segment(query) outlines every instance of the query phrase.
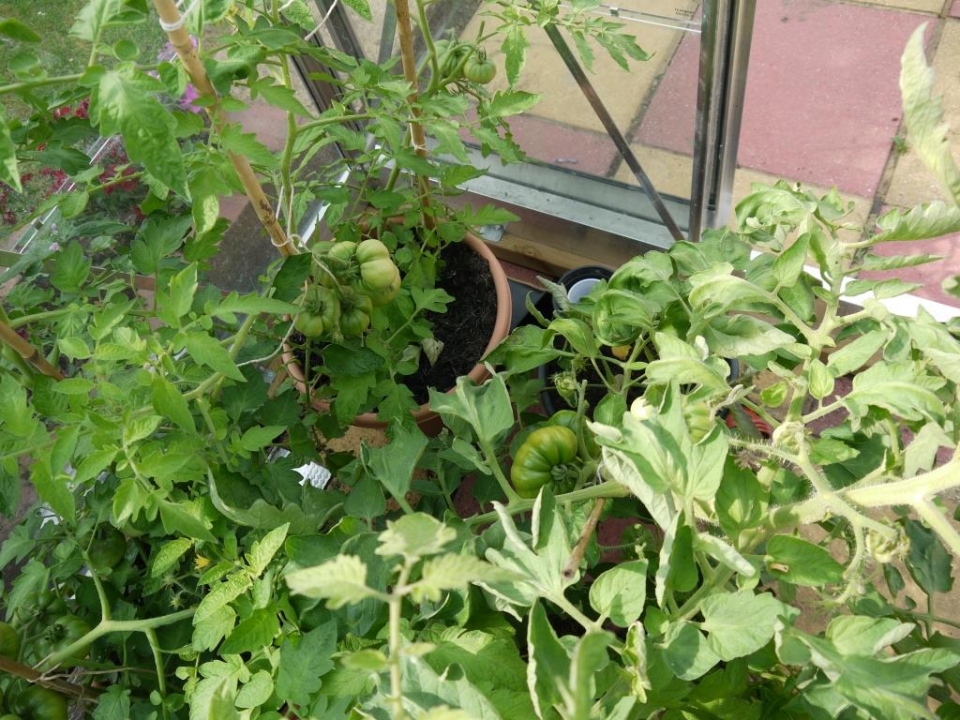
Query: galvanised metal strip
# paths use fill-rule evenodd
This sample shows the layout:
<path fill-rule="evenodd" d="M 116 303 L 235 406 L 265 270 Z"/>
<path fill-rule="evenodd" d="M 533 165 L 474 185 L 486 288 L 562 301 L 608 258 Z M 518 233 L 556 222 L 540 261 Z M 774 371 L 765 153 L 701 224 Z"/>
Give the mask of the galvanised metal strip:
<path fill-rule="evenodd" d="M 630 147 L 626 139 L 617 126 L 613 118 L 602 101 L 556 26 L 551 23 L 544 26 L 544 30 L 575 80 L 625 162 L 647 195 L 668 231 L 676 242 L 684 241 L 685 237 L 670 213 L 662 198 Z"/>

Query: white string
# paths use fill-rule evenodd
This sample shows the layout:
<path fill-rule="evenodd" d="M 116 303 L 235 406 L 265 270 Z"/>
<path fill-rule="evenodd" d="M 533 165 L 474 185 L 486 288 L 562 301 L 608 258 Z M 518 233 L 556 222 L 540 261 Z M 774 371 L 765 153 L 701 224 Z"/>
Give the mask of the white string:
<path fill-rule="evenodd" d="M 168 23 L 161 18 L 159 21 L 162 30 L 169 33 L 180 29 L 184 26 L 189 16 L 197 7 L 200 4 L 201 0 L 194 0 L 187 9 L 182 11 L 180 18 L 176 22 Z M 183 5 L 183 0 L 179 0 L 175 5 L 179 8 Z"/>
<path fill-rule="evenodd" d="M 339 0 L 335 0 L 331 5 L 327 12 L 316 27 L 304 37 L 304 40 L 308 40 L 320 30 L 323 28 L 339 3 Z"/>

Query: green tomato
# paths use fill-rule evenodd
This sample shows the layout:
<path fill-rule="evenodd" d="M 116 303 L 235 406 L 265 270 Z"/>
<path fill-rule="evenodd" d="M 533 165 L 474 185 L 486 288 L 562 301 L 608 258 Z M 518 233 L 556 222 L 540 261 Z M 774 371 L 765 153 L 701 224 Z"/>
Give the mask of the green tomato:
<path fill-rule="evenodd" d="M 586 429 L 581 427 L 577 420 L 577 412 L 573 410 L 560 410 L 553 415 L 548 421 L 548 425 L 557 425 L 569 428 L 572 431 L 579 437 L 582 433 L 584 448 L 588 456 L 592 458 L 598 457 L 600 453 L 600 449 L 593 434 Z"/>
<path fill-rule="evenodd" d="M 32 685 L 21 692 L 10 705 L 23 720 L 66 720 L 68 716 L 68 707 L 66 699 L 55 691 L 36 685 Z"/>
<path fill-rule="evenodd" d="M 21 644 L 20 636 L 12 626 L 5 622 L 0 622 L 0 656 L 15 659 L 18 657 Z"/>
<path fill-rule="evenodd" d="M 318 338 L 337 329 L 340 316 L 340 304 L 336 292 L 331 288 L 312 284 L 298 302 L 302 304 L 302 309 L 294 319 L 294 327 L 302 333 L 306 338 Z"/>
<path fill-rule="evenodd" d="M 368 329 L 371 320 L 370 315 L 373 309 L 371 297 L 352 288 L 345 288 L 341 301 L 340 330 L 344 337 L 355 337 L 360 335 Z"/>
<path fill-rule="evenodd" d="M 116 566 L 123 558 L 126 552 L 127 544 L 125 536 L 117 529 L 109 525 L 102 525 L 98 530 L 98 535 L 91 544 L 88 553 L 92 570 L 102 574 Z"/>
<path fill-rule="evenodd" d="M 484 53 L 481 52 L 468 59 L 464 67 L 464 75 L 470 81 L 475 83 L 484 85 L 490 83 L 495 77 L 497 73 L 497 66 L 492 60 L 488 59 Z"/>
<path fill-rule="evenodd" d="M 46 629 L 37 641 L 35 648 L 38 661 L 51 655 L 62 651 L 87 634 L 91 629 L 89 624 L 83 619 L 71 614 L 66 614 L 56 619 L 51 626 Z M 69 667 L 83 660 L 87 653 L 85 648 L 72 654 L 60 662 L 60 667 Z"/>
<path fill-rule="evenodd" d="M 385 259 L 389 260 L 391 257 L 389 249 L 378 239 L 371 238 L 363 241 L 357 246 L 354 255 L 361 266 L 365 263 L 378 259 Z"/>
<path fill-rule="evenodd" d="M 575 433 L 570 429 L 561 425 L 548 425 L 537 429 L 530 433 L 517 451 L 511 470 L 511 481 L 520 498 L 535 498 L 541 488 L 554 480 L 560 480 L 566 473 L 565 466 L 573 461 L 577 454 L 577 438 Z"/>
<path fill-rule="evenodd" d="M 399 292 L 401 285 L 401 277 L 399 271 L 390 259 L 377 258 L 361 265 L 361 278 L 363 290 L 370 298 L 374 306 L 382 306 L 393 300 Z"/>

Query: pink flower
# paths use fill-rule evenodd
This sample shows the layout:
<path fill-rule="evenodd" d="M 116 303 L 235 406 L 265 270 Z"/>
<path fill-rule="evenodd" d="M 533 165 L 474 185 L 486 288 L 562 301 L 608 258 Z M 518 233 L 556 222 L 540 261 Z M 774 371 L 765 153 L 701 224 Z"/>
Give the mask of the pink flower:
<path fill-rule="evenodd" d="M 183 94 L 180 99 L 179 104 L 181 108 L 187 111 L 198 114 L 203 112 L 203 108 L 193 104 L 195 100 L 199 99 L 199 94 L 196 89 L 192 84 L 187 84 Z"/>

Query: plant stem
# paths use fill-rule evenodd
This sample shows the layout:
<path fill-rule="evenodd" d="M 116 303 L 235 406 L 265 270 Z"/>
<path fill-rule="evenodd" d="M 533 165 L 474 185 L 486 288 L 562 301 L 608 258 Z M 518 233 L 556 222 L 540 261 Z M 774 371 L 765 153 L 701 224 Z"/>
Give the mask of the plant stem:
<path fill-rule="evenodd" d="M 508 500 L 508 507 L 522 500 L 516 492 L 506 477 L 498 460 L 496 452 L 489 440 L 483 439 L 479 440 L 480 447 L 487 465 L 492 471 L 494 476 Z"/>
<path fill-rule="evenodd" d="M 414 565 L 410 560 L 406 560 L 400 571 L 394 590 L 388 599 L 389 615 L 389 646 L 390 654 L 389 659 L 391 686 L 391 699 L 394 705 L 393 720 L 403 720 L 407 717 L 403 705 L 402 674 L 402 660 L 401 649 L 402 641 L 401 628 L 403 593 Z"/>
<path fill-rule="evenodd" d="M 45 659 L 44 664 L 50 667 L 56 667 L 66 659 L 76 654 L 87 647 L 101 637 L 108 634 L 118 632 L 143 632 L 175 623 L 189 618 L 194 615 L 196 608 L 192 608 L 154 618 L 150 618 L 138 620 L 103 620 L 83 636 L 59 651 L 50 655 Z"/>
<path fill-rule="evenodd" d="M 64 84 L 74 84 L 83 77 L 83 73 L 71 74 L 51 77 L 0 86 L 0 95 L 16 93 L 23 90 L 28 90 L 51 85 Z"/>
<path fill-rule="evenodd" d="M 45 311 L 23 316 L 10 320 L 8 324 L 10 328 L 15 330 L 26 325 L 39 321 L 54 319 L 77 312 L 77 307 L 68 307 L 55 310 Z"/>
<path fill-rule="evenodd" d="M 626 497 L 631 494 L 627 487 L 613 481 L 609 481 L 564 494 L 559 495 L 555 498 L 558 503 L 566 505 L 592 500 L 599 498 L 611 498 Z M 514 502 L 510 502 L 504 509 L 509 515 L 515 515 L 532 509 L 536 499 L 519 499 Z M 494 511 L 464 519 L 465 524 L 470 527 L 487 524 L 496 521 L 500 516 Z"/>
<path fill-rule="evenodd" d="M 158 690 L 161 700 L 161 708 L 164 720 L 169 720 L 169 711 L 167 705 L 166 673 L 163 664 L 163 659 L 159 642 L 155 629 L 151 628 L 144 632 L 150 645 L 154 660 L 157 674 Z"/>
<path fill-rule="evenodd" d="M 31 683 L 54 690 L 64 695 L 78 699 L 91 698 L 97 697 L 101 691 L 78 685 L 55 678 L 48 678 L 42 673 L 31 667 L 18 662 L 10 658 L 0 656 L 0 672 L 9 675 L 19 677 Z"/>

